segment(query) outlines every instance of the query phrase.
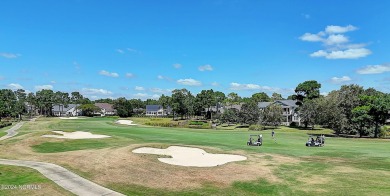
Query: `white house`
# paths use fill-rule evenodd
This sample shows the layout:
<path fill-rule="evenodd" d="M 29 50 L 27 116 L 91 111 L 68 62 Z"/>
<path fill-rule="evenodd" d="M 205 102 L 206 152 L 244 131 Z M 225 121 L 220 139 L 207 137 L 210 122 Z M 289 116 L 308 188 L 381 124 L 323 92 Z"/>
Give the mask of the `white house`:
<path fill-rule="evenodd" d="M 293 122 L 297 123 L 297 125 L 300 125 L 301 120 L 299 114 L 296 110 L 298 107 L 295 100 L 277 100 L 273 102 L 260 102 L 258 103 L 258 107 L 261 109 L 263 109 L 267 107 L 272 104 L 277 104 L 281 106 L 283 110 L 283 115 L 284 119 L 282 123 L 284 125 L 289 125 Z"/>
<path fill-rule="evenodd" d="M 78 104 L 70 104 L 66 107 L 63 105 L 54 105 L 52 109 L 52 112 L 54 116 L 80 116 L 82 113 L 83 112 L 79 109 L 77 109 L 75 108 L 79 106 Z"/>
<path fill-rule="evenodd" d="M 163 106 L 159 105 L 146 105 L 146 116 L 165 116 L 170 114 L 171 112 L 171 108 L 169 107 L 166 108 L 168 109 L 164 109 Z"/>
<path fill-rule="evenodd" d="M 106 116 L 111 116 L 116 114 L 116 110 L 114 109 L 112 104 L 106 103 L 95 103 L 94 105 L 100 108 L 101 111 L 99 112 L 94 113 L 95 115 Z"/>

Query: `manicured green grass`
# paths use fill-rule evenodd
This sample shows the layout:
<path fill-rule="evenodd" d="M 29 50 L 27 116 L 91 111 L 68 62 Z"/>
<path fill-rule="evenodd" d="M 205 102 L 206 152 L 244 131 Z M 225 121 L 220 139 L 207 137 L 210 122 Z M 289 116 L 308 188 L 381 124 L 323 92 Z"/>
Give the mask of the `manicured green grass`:
<path fill-rule="evenodd" d="M 0 130 L 0 137 L 2 137 L 8 134 L 7 133 L 7 132 Z"/>
<path fill-rule="evenodd" d="M 44 190 L 49 188 L 56 191 L 57 194 L 60 193 L 64 195 L 72 195 L 72 194 L 64 190 L 57 185 L 55 183 L 48 179 L 37 171 L 33 169 L 22 167 L 4 165 L 0 165 L 0 195 L 26 195 L 32 192 L 38 195 L 40 191 L 48 192 Z M 24 186 L 28 185 L 34 185 L 35 190 L 22 190 Z"/>
<path fill-rule="evenodd" d="M 312 193 L 328 195 L 390 195 L 389 179 L 390 175 L 390 140 L 372 139 L 326 138 L 325 147 L 306 147 L 305 144 L 310 134 L 328 134 L 333 131 L 327 129 L 309 130 L 300 130 L 286 127 L 282 127 L 275 130 L 276 136 L 275 142 L 270 135 L 272 130 L 258 131 L 236 130 L 211 130 L 133 126 L 122 126 L 113 124 L 114 119 L 102 118 L 92 118 L 83 120 L 65 120 L 47 119 L 38 124 L 25 126 L 21 131 L 26 132 L 37 129 L 41 131 L 58 130 L 81 131 L 89 131 L 96 134 L 103 134 L 113 136 L 112 138 L 89 140 L 48 140 L 32 147 L 37 152 L 48 153 L 122 146 L 136 143 L 140 144 L 159 143 L 165 145 L 191 145 L 217 148 L 222 152 L 241 150 L 248 153 L 268 153 L 267 159 L 272 159 L 273 154 L 283 155 L 301 160 L 298 164 L 283 164 L 272 171 L 282 181 L 272 183 L 259 176 L 258 180 L 234 183 L 229 187 L 225 188 L 215 187 L 211 185 L 204 185 L 202 188 L 176 191 L 148 188 L 130 184 L 110 184 L 109 187 L 129 195 L 255 195 L 308 195 Z M 245 146 L 250 134 L 262 134 L 264 143 L 262 147 Z"/>

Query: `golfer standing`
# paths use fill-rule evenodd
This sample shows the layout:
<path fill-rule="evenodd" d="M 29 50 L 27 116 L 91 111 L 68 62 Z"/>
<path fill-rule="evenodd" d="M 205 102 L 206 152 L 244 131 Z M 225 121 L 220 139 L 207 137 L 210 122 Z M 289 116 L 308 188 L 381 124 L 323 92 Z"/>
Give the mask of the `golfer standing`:
<path fill-rule="evenodd" d="M 271 135 L 272 133 L 272 138 L 274 141 L 275 144 L 276 142 L 275 133 L 273 129 L 272 131 Z"/>

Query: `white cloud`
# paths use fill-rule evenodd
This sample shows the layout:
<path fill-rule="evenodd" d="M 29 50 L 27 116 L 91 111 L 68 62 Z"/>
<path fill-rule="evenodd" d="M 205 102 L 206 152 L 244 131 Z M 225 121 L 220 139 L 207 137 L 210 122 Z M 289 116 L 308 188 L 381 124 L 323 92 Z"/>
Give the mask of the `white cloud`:
<path fill-rule="evenodd" d="M 338 84 L 339 84 L 351 81 L 352 79 L 350 77 L 346 76 L 341 76 L 343 77 L 333 77 L 330 79 L 331 83 Z"/>
<path fill-rule="evenodd" d="M 174 66 L 173 67 L 177 69 L 181 68 L 183 66 L 181 64 L 177 63 L 172 65 Z"/>
<path fill-rule="evenodd" d="M 136 86 L 135 89 L 135 90 L 140 91 L 144 91 L 145 89 L 145 88 L 140 86 Z"/>
<path fill-rule="evenodd" d="M 350 25 L 344 27 L 331 25 L 325 28 L 325 32 L 322 31 L 316 34 L 306 33 L 299 38 L 303 41 L 316 42 L 322 42 L 325 48 L 317 51 L 310 54 L 311 57 L 324 57 L 328 59 L 355 59 L 365 57 L 373 53 L 368 49 L 364 47 L 368 44 L 359 44 L 351 43 L 348 37 L 343 34 L 347 32 L 357 30 L 357 27 Z"/>
<path fill-rule="evenodd" d="M 22 85 L 15 83 L 10 83 L 12 84 L 8 84 L 7 87 L 12 90 L 24 89 Z"/>
<path fill-rule="evenodd" d="M 301 39 L 303 41 L 315 42 L 319 42 L 324 40 L 324 39 L 321 35 L 317 34 L 306 33 L 300 37 L 298 38 Z"/>
<path fill-rule="evenodd" d="M 139 52 L 135 49 L 131 48 L 127 48 L 128 51 L 131 52 L 136 52 L 134 53 Z"/>
<path fill-rule="evenodd" d="M 166 93 L 170 93 L 174 90 L 170 89 L 167 89 L 155 88 L 150 88 L 149 91 L 155 93 L 162 93 L 160 94 Z"/>
<path fill-rule="evenodd" d="M 184 85 L 191 86 L 201 86 L 202 84 L 201 82 L 190 78 L 191 79 L 181 79 L 177 80 L 177 83 Z"/>
<path fill-rule="evenodd" d="M 327 96 L 329 93 L 330 92 L 320 92 L 320 95 Z"/>
<path fill-rule="evenodd" d="M 119 49 L 117 49 L 117 53 L 118 51 L 119 53 L 124 54 L 125 52 L 123 50 Z"/>
<path fill-rule="evenodd" d="M 328 52 L 323 50 L 320 50 L 309 55 L 312 57 L 324 57 L 328 59 L 355 59 L 367 56 L 371 54 L 372 52 L 369 50 L 365 48 L 359 48 L 355 49 L 351 49 L 343 50 L 332 51 Z"/>
<path fill-rule="evenodd" d="M 18 54 L 8 53 L 0 53 L 1 58 L 2 57 L 11 59 L 12 58 L 16 58 L 22 55 Z"/>
<path fill-rule="evenodd" d="M 103 70 L 102 70 L 98 73 L 101 75 L 102 75 L 110 77 L 119 77 L 119 74 L 114 72 L 111 73 L 107 71 Z"/>
<path fill-rule="evenodd" d="M 241 84 L 234 82 L 232 83 L 230 83 L 230 89 L 233 90 L 248 90 L 252 91 L 255 90 L 262 91 L 275 92 L 283 94 L 289 94 L 294 93 L 294 89 L 285 89 L 274 87 L 265 86 L 261 86 L 256 84 Z"/>
<path fill-rule="evenodd" d="M 312 57 L 324 57 L 328 55 L 328 53 L 327 52 L 323 50 L 318 50 L 320 51 L 315 52 L 309 55 Z"/>
<path fill-rule="evenodd" d="M 110 91 L 103 89 L 86 88 L 85 88 L 84 87 L 81 91 L 82 94 L 89 95 L 111 95 L 114 94 Z"/>
<path fill-rule="evenodd" d="M 51 85 L 39 85 L 35 86 L 35 88 L 37 91 L 45 89 L 50 90 L 54 89 L 53 88 L 53 86 Z"/>
<path fill-rule="evenodd" d="M 342 26 L 338 26 L 330 25 L 326 27 L 325 32 L 329 34 L 345 33 L 351 31 L 357 30 L 358 28 L 354 26 L 350 25 L 344 27 Z"/>
<path fill-rule="evenodd" d="M 230 84 L 230 89 L 233 90 L 256 90 L 261 89 L 261 86 L 260 85 L 252 84 L 241 84 L 233 82 L 233 83 Z"/>
<path fill-rule="evenodd" d="M 125 77 L 128 78 L 133 78 L 134 76 L 134 74 L 130 73 L 126 73 Z"/>
<path fill-rule="evenodd" d="M 212 82 L 211 85 L 214 86 L 219 86 L 220 84 L 216 82 Z"/>
<path fill-rule="evenodd" d="M 149 96 L 147 93 L 138 93 L 133 95 L 135 96 L 133 97 L 141 98 L 145 98 Z"/>
<path fill-rule="evenodd" d="M 211 65 L 207 64 L 202 66 L 201 66 L 197 69 L 200 71 L 212 71 L 213 69 L 213 67 Z"/>
<path fill-rule="evenodd" d="M 349 42 L 349 41 L 348 37 L 345 36 L 341 34 L 337 34 L 335 35 L 331 35 L 325 40 L 325 44 L 330 45 L 340 44 Z"/>
<path fill-rule="evenodd" d="M 165 80 L 172 81 L 173 79 L 165 76 L 159 75 L 156 77 L 161 80 Z"/>
<path fill-rule="evenodd" d="M 53 80 L 49 83 L 53 84 L 56 84 L 56 81 Z"/>
<path fill-rule="evenodd" d="M 159 99 L 160 97 L 161 96 L 157 94 L 153 94 L 155 95 L 152 95 L 152 99 Z"/>
<path fill-rule="evenodd" d="M 367 66 L 357 70 L 357 73 L 360 74 L 378 74 L 386 72 L 390 72 L 390 64 L 385 64 L 387 65 L 367 65 Z"/>

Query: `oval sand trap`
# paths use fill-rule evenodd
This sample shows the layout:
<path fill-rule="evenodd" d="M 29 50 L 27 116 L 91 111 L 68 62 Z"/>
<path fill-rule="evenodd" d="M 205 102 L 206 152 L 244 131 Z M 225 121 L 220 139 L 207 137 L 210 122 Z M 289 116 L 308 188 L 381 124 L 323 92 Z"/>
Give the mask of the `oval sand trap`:
<path fill-rule="evenodd" d="M 56 131 L 51 131 L 58 134 L 62 134 L 62 136 L 60 135 L 43 135 L 42 137 L 60 138 L 65 139 L 88 139 L 105 138 L 110 137 L 112 136 L 103 135 L 93 134 L 89 132 L 78 131 L 74 132 L 70 132 Z"/>
<path fill-rule="evenodd" d="M 171 146 L 166 149 L 162 149 L 146 147 L 139 148 L 132 151 L 134 153 L 140 153 L 160 155 L 165 155 L 173 157 L 171 158 L 158 158 L 159 161 L 169 164 L 182 166 L 205 167 L 212 167 L 224 164 L 235 161 L 242 161 L 248 159 L 244 156 L 224 154 L 211 154 L 206 152 L 202 149 L 196 148 L 175 146 Z"/>
<path fill-rule="evenodd" d="M 130 125 L 131 126 L 136 125 L 138 124 L 133 124 L 133 121 L 129 120 L 117 120 L 116 122 L 117 124 Z"/>

